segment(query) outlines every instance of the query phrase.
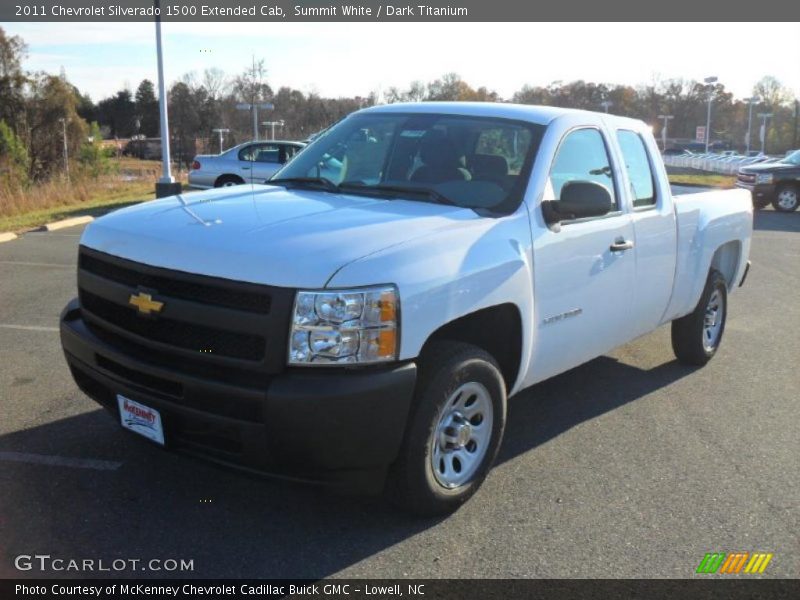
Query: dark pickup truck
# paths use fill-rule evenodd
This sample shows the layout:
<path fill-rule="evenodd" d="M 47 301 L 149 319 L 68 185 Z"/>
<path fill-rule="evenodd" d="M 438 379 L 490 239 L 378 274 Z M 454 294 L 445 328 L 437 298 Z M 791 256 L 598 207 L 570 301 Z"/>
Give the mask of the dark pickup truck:
<path fill-rule="evenodd" d="M 800 204 L 800 149 L 787 156 L 779 162 L 767 164 L 759 164 L 743 167 L 738 171 L 736 186 L 751 191 L 755 208 L 764 208 L 771 202 L 776 211 L 791 212 L 797 209 Z"/>

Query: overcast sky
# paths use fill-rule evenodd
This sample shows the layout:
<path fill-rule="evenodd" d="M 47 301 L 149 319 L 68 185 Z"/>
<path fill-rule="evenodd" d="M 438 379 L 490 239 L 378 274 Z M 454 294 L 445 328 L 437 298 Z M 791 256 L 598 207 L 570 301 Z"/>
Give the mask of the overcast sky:
<path fill-rule="evenodd" d="M 525 84 L 546 85 L 557 80 L 575 80 L 636 85 L 651 81 L 654 77 L 700 79 L 713 74 L 739 98 L 749 95 L 755 81 L 764 75 L 774 75 L 800 96 L 800 24 L 782 23 L 667 24 L 431 23 L 164 23 L 163 28 L 165 48 L 165 72 L 169 83 L 189 71 L 202 72 L 205 68 L 218 67 L 231 74 L 242 72 L 255 56 L 265 59 L 271 87 L 288 86 L 329 96 L 361 96 L 393 86 L 405 87 L 415 78 L 427 82 L 449 72 L 457 72 L 473 87 L 484 85 L 508 98 Z M 96 101 L 127 85 L 134 90 L 142 78 L 156 79 L 154 28 L 153 23 L 1 23 L 8 33 L 22 35 L 30 49 L 25 68 L 56 73 L 63 67 L 70 81 Z"/>

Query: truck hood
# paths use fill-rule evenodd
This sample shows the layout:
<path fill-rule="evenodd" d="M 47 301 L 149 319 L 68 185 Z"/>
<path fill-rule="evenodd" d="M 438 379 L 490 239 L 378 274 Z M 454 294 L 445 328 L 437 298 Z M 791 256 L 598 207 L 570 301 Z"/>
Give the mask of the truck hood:
<path fill-rule="evenodd" d="M 787 163 L 773 163 L 769 164 L 756 164 L 749 166 L 745 166 L 740 169 L 743 172 L 748 173 L 771 172 L 775 173 L 784 171 L 795 170 L 800 171 L 800 166 Z"/>
<path fill-rule="evenodd" d="M 281 187 L 256 185 L 232 187 L 179 195 L 135 205 L 109 214 L 91 223 L 84 231 L 80 244 L 105 253 L 154 266 L 241 281 L 289 287 L 323 287 L 337 270 L 351 262 L 378 251 L 439 230 L 462 226 L 479 218 L 472 210 L 415 201 L 375 199 L 360 196 L 301 190 L 287 190 Z M 376 274 L 376 283 L 388 283 L 392 274 Z"/>

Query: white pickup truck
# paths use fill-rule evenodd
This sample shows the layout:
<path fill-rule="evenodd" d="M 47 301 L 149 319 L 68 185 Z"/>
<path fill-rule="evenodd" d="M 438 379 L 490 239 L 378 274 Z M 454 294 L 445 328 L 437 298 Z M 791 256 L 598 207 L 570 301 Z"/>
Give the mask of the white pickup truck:
<path fill-rule="evenodd" d="M 422 514 L 446 513 L 460 506 L 481 485 L 502 443 L 507 397 L 671 322 L 673 351 L 681 362 L 702 366 L 716 353 L 723 335 L 729 296 L 746 278 L 752 228 L 752 205 L 748 191 L 734 190 L 673 197 L 650 128 L 640 121 L 590 112 L 509 104 L 423 103 L 373 107 L 350 115 L 304 149 L 265 185 L 249 185 L 166 198 L 117 211 L 88 225 L 80 241 L 78 295 L 61 314 L 61 341 L 78 387 L 113 413 L 125 427 L 157 443 L 247 469 L 295 479 L 386 487 L 401 506 Z"/>

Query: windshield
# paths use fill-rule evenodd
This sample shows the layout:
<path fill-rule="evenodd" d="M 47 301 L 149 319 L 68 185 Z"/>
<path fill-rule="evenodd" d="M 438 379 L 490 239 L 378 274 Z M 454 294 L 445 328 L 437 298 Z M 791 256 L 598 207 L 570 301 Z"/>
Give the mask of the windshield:
<path fill-rule="evenodd" d="M 781 162 L 796 165 L 800 165 L 800 150 L 798 150 L 793 152 L 784 158 L 783 158 Z"/>
<path fill-rule="evenodd" d="M 272 178 L 277 184 L 316 185 L 319 189 L 380 197 L 445 203 L 467 208 L 482 209 L 505 213 L 514 211 L 519 205 L 544 126 L 512 120 L 439 114 L 384 114 L 355 114 L 325 132 Z"/>

